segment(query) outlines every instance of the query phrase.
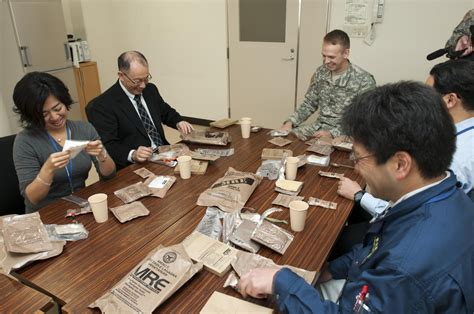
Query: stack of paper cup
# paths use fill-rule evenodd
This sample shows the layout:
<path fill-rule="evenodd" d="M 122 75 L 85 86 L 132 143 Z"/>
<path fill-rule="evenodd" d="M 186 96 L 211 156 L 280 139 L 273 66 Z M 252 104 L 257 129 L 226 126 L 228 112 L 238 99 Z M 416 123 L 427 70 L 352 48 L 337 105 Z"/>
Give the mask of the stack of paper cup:
<path fill-rule="evenodd" d="M 300 232 L 303 231 L 305 224 L 307 213 L 309 207 L 308 203 L 307 203 L 303 201 L 293 201 L 289 203 L 290 211 L 290 219 L 291 229 L 296 232 Z"/>
<path fill-rule="evenodd" d="M 250 133 L 252 120 L 250 117 L 244 117 L 240 119 L 240 121 L 242 137 L 243 138 L 245 139 L 250 137 Z"/>
<path fill-rule="evenodd" d="M 179 167 L 180 175 L 181 178 L 184 179 L 189 179 L 191 176 L 191 162 L 192 158 L 189 156 L 179 156 L 177 159 Z"/>
<path fill-rule="evenodd" d="M 297 171 L 297 166 L 299 159 L 296 157 L 287 157 L 286 160 L 286 167 L 285 172 L 286 176 L 285 176 L 287 180 L 294 180 L 296 179 Z"/>
<path fill-rule="evenodd" d="M 91 195 L 88 199 L 93 215 L 97 223 L 102 223 L 107 221 L 108 219 L 108 205 L 107 200 L 108 198 L 106 194 L 102 193 Z"/>

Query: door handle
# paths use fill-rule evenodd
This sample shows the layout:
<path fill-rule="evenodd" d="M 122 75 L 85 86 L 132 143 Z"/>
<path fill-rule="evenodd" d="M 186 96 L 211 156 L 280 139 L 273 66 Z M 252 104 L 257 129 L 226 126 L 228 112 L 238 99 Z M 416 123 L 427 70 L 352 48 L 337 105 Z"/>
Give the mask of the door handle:
<path fill-rule="evenodd" d="M 295 59 L 294 53 L 293 55 L 292 53 L 289 57 L 283 58 L 281 59 L 284 61 L 291 61 Z"/>

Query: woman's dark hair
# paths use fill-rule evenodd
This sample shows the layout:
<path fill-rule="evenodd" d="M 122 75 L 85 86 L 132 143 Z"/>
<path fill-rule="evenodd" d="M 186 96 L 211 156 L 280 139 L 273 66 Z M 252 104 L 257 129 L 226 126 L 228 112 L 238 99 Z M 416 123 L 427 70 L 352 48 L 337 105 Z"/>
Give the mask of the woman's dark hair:
<path fill-rule="evenodd" d="M 13 109 L 14 112 L 20 115 L 20 121 L 23 127 L 28 129 L 37 128 L 44 128 L 43 106 L 49 96 L 54 96 L 69 109 L 72 103 L 72 99 L 68 89 L 62 81 L 56 77 L 50 74 L 42 72 L 32 72 L 26 74 L 15 86 L 13 94 L 13 99 L 15 106 Z"/>
<path fill-rule="evenodd" d="M 407 81 L 392 84 L 387 84 L 367 91 L 355 98 L 345 112 L 342 121 L 345 134 L 353 137 L 355 141 L 363 145 L 368 152 L 374 154 L 377 164 L 383 164 L 398 151 L 405 151 L 415 160 L 422 177 L 426 179 L 431 179 L 440 175 L 449 168 L 455 149 L 456 139 L 454 123 L 439 93 L 425 84 Z"/>

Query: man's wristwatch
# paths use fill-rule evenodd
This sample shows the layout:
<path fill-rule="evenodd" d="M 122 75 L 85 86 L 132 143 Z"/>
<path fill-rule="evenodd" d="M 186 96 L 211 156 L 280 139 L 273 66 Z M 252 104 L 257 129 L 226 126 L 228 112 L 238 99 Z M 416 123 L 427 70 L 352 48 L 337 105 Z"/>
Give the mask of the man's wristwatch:
<path fill-rule="evenodd" d="M 363 196 L 366 192 L 367 191 L 361 190 L 357 192 L 354 195 L 354 202 L 358 205 L 360 205 L 361 200 Z"/>

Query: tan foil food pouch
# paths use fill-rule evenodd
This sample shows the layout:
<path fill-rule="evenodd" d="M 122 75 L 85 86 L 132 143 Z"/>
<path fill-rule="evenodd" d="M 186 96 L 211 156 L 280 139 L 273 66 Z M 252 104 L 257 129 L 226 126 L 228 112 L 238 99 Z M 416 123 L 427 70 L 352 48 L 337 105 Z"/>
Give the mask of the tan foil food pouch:
<path fill-rule="evenodd" d="M 218 207 L 222 210 L 228 212 L 233 212 L 242 208 L 250 197 L 253 192 L 262 179 L 261 177 L 253 173 L 238 171 L 230 167 L 222 178 L 218 179 L 213 185 L 202 193 L 200 195 L 197 201 L 197 205 L 204 206 L 213 206 Z"/>
<path fill-rule="evenodd" d="M 189 134 L 185 135 L 180 135 L 183 141 L 187 141 L 187 142 L 204 144 L 225 146 L 231 142 L 231 138 L 228 132 L 196 131 L 194 131 Z"/>
<path fill-rule="evenodd" d="M 116 218 L 122 223 L 124 223 L 135 218 L 149 215 L 149 211 L 141 202 L 137 201 L 131 203 L 116 207 L 110 209 Z"/>
<path fill-rule="evenodd" d="M 3 234 L 6 248 L 9 252 L 18 253 L 34 253 L 53 250 L 53 247 L 50 240 L 49 240 L 47 232 L 41 220 L 38 212 L 29 214 L 9 216 L 3 218 Z"/>
<path fill-rule="evenodd" d="M 156 176 L 154 175 L 149 177 L 148 178 L 144 183 L 152 192 L 151 196 L 162 198 L 164 198 L 167 192 L 172 186 L 175 182 L 177 177 L 173 176 Z"/>
<path fill-rule="evenodd" d="M 179 244 L 169 247 L 160 246 L 151 252 L 120 281 L 112 289 L 97 300 L 88 306 L 91 308 L 98 307 L 104 313 L 129 313 L 133 312 L 150 313 L 167 299 L 196 273 L 202 269 L 202 264 L 198 263 L 194 264 L 185 251 L 182 245 Z"/>
<path fill-rule="evenodd" d="M 113 193 L 125 203 L 129 203 L 137 200 L 145 196 L 149 196 L 152 192 L 145 184 L 141 182 L 137 182 L 137 183 L 131 185 L 124 188 L 118 190 Z"/>
<path fill-rule="evenodd" d="M 146 168 L 144 167 L 141 168 L 137 169 L 133 171 L 136 174 L 143 178 L 146 178 L 155 174 Z"/>

